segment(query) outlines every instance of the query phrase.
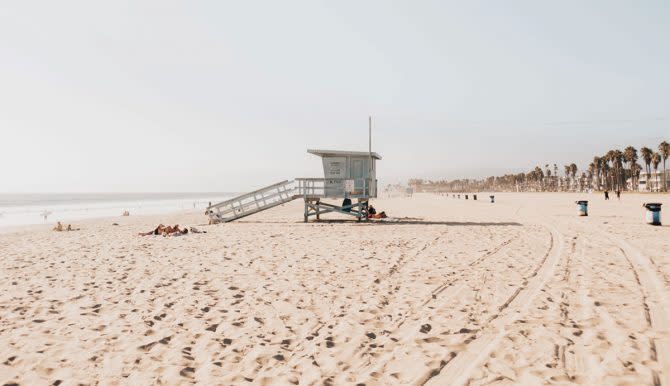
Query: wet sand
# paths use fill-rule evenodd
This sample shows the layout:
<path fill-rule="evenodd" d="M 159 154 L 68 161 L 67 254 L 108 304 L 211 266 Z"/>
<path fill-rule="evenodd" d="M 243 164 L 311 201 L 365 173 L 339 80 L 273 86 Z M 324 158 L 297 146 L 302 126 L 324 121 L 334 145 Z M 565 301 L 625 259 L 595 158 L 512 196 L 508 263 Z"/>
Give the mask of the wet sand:
<path fill-rule="evenodd" d="M 60 384 L 282 384 L 449 385 L 573 384 L 670 385 L 670 214 L 664 227 L 644 225 L 642 202 L 657 201 L 670 205 L 670 196 L 630 194 L 607 202 L 598 194 L 545 193 L 541 194 L 497 194 L 493 205 L 480 193 L 478 201 L 431 195 L 377 199 L 374 204 L 397 221 L 369 224 L 343 221 L 302 224 L 302 202 L 295 202 L 228 224 L 198 227 L 209 232 L 173 238 L 136 236 L 160 223 L 196 225 L 206 222 L 205 216 L 196 213 L 94 220 L 75 224 L 82 231 L 57 233 L 42 226 L 0 234 L 0 382 L 27 385 Z M 590 216 L 578 218 L 574 200 L 588 199 Z"/>

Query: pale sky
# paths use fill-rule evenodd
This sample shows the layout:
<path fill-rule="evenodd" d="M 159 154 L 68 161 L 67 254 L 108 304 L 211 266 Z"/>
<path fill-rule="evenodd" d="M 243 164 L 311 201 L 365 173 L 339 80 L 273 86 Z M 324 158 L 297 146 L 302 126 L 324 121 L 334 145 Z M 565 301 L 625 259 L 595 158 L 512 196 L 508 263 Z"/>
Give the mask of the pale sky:
<path fill-rule="evenodd" d="M 550 163 L 587 165 L 594 154 L 629 145 L 656 147 L 662 139 L 670 140 L 670 1 L 653 1 L 283 1 L 108 1 L 3 1 L 0 12 L 0 192 L 244 191 L 293 177 L 318 177 L 322 175 L 320 159 L 306 153 L 307 148 L 367 150 L 367 116 L 374 116 L 373 149 L 384 157 L 377 166 L 380 182 L 387 183 L 410 177 L 451 178 L 503 173 Z"/>

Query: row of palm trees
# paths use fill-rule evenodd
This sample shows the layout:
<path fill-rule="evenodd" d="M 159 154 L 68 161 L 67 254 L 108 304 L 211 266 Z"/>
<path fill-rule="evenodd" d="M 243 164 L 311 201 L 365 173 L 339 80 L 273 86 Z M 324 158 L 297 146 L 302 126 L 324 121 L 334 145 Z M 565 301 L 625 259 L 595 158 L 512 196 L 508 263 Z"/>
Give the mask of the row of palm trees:
<path fill-rule="evenodd" d="M 620 190 L 637 190 L 639 178 L 643 168 L 638 162 L 639 158 L 637 149 L 632 146 L 627 146 L 624 151 L 616 150 L 611 150 L 602 156 L 595 156 L 589 165 L 587 177 L 591 182 L 592 188 L 597 189 Z M 655 173 L 658 172 L 660 163 L 663 162 L 663 178 L 662 189 L 667 191 L 667 184 L 665 180 L 666 172 L 666 162 L 670 155 L 670 145 L 667 141 L 663 141 L 658 146 L 657 153 L 648 147 L 642 147 L 639 152 L 642 159 L 646 176 L 646 188 L 651 189 L 649 182 L 652 172 L 652 166 Z M 626 182 L 630 180 L 630 185 Z"/>
<path fill-rule="evenodd" d="M 417 191 L 432 191 L 436 192 L 445 191 L 457 192 L 497 190 L 520 191 L 581 191 L 590 189 L 599 190 L 638 190 L 640 173 L 644 170 L 646 177 L 646 190 L 651 189 L 649 182 L 653 170 L 657 172 L 662 161 L 663 168 L 662 190 L 667 191 L 666 172 L 666 162 L 670 156 L 670 145 L 666 140 L 658 144 L 658 152 L 643 146 L 639 151 L 632 146 L 628 146 L 622 151 L 617 149 L 609 151 L 603 155 L 594 157 L 588 168 L 580 174 L 577 165 L 573 163 L 564 166 L 564 177 L 560 177 L 557 164 L 553 164 L 553 168 L 548 164 L 544 165 L 544 169 L 538 166 L 526 173 L 507 174 L 500 176 L 492 176 L 482 180 L 468 179 L 433 181 L 427 181 L 415 179 L 409 181 L 410 185 Z M 641 157 L 644 167 L 637 162 Z"/>

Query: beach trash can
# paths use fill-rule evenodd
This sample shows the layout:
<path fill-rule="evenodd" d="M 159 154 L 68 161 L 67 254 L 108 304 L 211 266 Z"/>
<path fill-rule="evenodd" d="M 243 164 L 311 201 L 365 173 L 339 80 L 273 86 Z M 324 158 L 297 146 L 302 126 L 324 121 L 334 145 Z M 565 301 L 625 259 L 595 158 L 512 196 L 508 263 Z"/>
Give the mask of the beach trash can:
<path fill-rule="evenodd" d="M 473 194 L 473 200 L 477 200 L 477 195 L 475 194 Z"/>
<path fill-rule="evenodd" d="M 642 205 L 646 208 L 646 223 L 652 225 L 661 226 L 661 203 L 646 203 Z"/>
<path fill-rule="evenodd" d="M 576 202 L 579 216 L 588 216 L 588 201 L 582 200 Z"/>
<path fill-rule="evenodd" d="M 488 197 L 490 197 L 490 202 L 493 203 L 495 202 L 495 197 L 496 196 L 492 195 Z"/>

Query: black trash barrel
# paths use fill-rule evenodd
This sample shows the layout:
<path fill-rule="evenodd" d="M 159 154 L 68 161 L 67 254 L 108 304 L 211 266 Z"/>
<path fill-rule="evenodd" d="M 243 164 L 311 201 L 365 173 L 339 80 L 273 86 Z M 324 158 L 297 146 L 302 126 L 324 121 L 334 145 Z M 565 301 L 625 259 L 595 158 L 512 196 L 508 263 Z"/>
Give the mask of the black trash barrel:
<path fill-rule="evenodd" d="M 588 216 L 588 201 L 584 200 L 579 200 L 581 201 L 576 201 L 578 212 L 580 216 Z"/>
<path fill-rule="evenodd" d="M 661 203 L 646 203 L 642 205 L 646 208 L 646 223 L 652 225 L 661 226 Z"/>

